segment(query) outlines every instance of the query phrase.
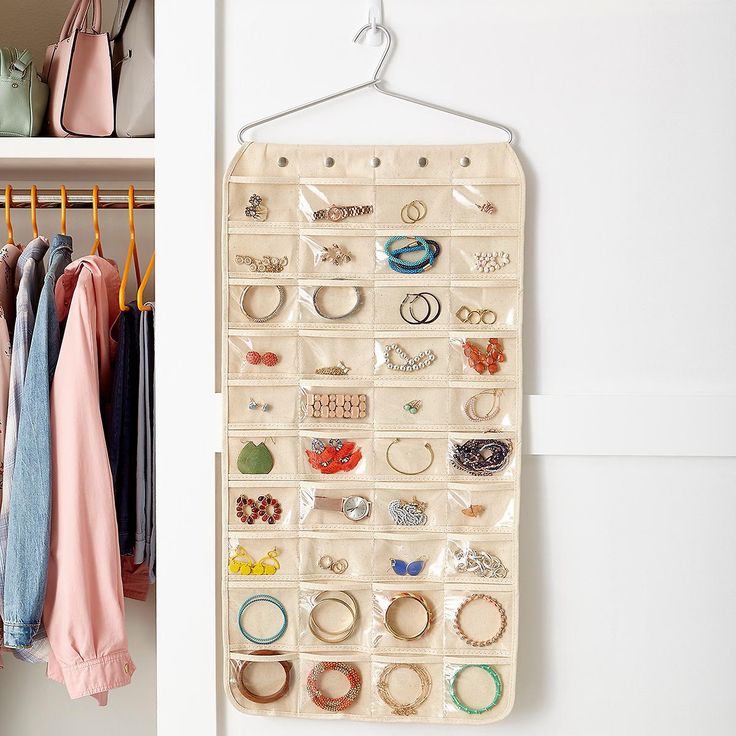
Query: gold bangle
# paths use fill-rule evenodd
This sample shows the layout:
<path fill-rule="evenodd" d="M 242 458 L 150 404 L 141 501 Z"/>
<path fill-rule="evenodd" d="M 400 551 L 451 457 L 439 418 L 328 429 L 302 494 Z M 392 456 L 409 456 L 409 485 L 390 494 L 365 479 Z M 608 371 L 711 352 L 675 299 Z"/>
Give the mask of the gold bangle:
<path fill-rule="evenodd" d="M 359 618 L 359 604 L 353 595 L 346 591 L 321 591 L 316 597 L 309 613 L 308 623 L 310 631 L 316 638 L 325 643 L 334 644 L 342 642 L 349 638 L 355 631 Z M 347 627 L 334 631 L 326 629 L 317 622 L 315 612 L 319 607 L 332 601 L 346 608 L 351 615 L 352 621 Z M 336 596 L 345 596 L 346 600 Z"/>
<path fill-rule="evenodd" d="M 423 446 L 428 450 L 430 457 L 428 464 L 423 469 L 416 471 L 404 471 L 395 466 L 392 462 L 389 455 L 391 447 L 395 444 L 400 442 L 400 439 L 396 438 L 388 445 L 385 454 L 385 459 L 388 466 L 396 472 L 403 475 L 412 476 L 421 474 L 427 471 L 432 465 L 434 461 L 434 452 L 431 445 L 427 442 Z"/>
<path fill-rule="evenodd" d="M 505 610 L 498 600 L 487 594 L 474 593 L 468 596 L 460 605 L 456 611 L 453 622 L 453 628 L 457 635 L 467 644 L 474 647 L 487 647 L 492 645 L 498 641 L 505 632 L 507 625 L 507 616 Z M 500 626 L 491 638 L 484 640 L 473 639 L 466 634 L 462 627 L 460 620 L 461 615 L 466 606 L 475 600 L 482 600 L 487 602 L 494 606 L 498 612 L 500 617 Z"/>
<path fill-rule="evenodd" d="M 428 671 L 424 666 L 412 663 L 399 663 L 386 666 L 382 671 L 377 682 L 377 690 L 380 697 L 391 709 L 393 714 L 402 716 L 415 715 L 419 707 L 428 699 L 431 689 L 432 681 Z M 389 679 L 392 673 L 400 669 L 406 669 L 416 673 L 420 681 L 421 691 L 418 697 L 410 703 L 400 703 L 390 694 Z"/>
<path fill-rule="evenodd" d="M 386 630 L 395 638 L 402 641 L 412 641 L 420 638 L 427 632 L 431 625 L 432 621 L 432 614 L 430 606 L 427 600 L 421 595 L 417 593 L 403 592 L 392 597 L 387 606 L 384 612 L 383 621 Z M 425 612 L 426 619 L 424 625 L 418 633 L 407 635 L 397 630 L 389 621 L 389 614 L 392 607 L 400 601 L 405 599 L 411 599 L 416 601 L 421 605 Z"/>

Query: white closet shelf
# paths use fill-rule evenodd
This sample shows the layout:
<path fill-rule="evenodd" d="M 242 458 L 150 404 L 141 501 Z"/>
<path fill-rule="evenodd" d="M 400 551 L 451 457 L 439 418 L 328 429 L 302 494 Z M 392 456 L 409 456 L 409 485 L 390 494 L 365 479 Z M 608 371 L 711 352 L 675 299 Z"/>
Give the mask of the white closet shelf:
<path fill-rule="evenodd" d="M 129 139 L 121 138 L 0 138 L 0 184 L 6 181 L 38 179 L 40 175 L 46 180 L 72 179 L 93 177 L 103 181 L 129 181 L 152 180 L 154 175 L 155 138 Z"/>

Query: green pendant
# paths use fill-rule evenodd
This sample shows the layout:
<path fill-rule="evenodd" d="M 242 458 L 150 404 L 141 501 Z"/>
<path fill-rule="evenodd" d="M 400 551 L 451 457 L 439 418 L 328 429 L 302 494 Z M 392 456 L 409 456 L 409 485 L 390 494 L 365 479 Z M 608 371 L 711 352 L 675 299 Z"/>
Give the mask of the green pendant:
<path fill-rule="evenodd" d="M 272 454 L 263 442 L 256 445 L 251 441 L 248 441 L 240 451 L 237 462 L 237 466 L 240 472 L 244 474 L 266 474 L 270 473 L 274 466 L 274 460 Z"/>

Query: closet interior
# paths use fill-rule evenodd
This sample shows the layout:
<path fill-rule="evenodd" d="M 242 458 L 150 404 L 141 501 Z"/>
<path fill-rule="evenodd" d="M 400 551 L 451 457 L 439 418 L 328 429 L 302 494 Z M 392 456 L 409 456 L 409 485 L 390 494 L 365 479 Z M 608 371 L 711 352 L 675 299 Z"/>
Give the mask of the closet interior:
<path fill-rule="evenodd" d="M 109 708 L 93 709 L 94 699 L 105 705 L 104 690 L 64 664 L 45 639 L 46 612 L 29 648 L 1 648 L 0 689 L 4 724 L 8 733 L 47 732 L 61 725 L 62 731 L 118 733 L 119 725 L 143 734 L 155 733 L 156 691 L 154 478 L 155 429 L 154 425 L 155 213 L 154 137 L 49 137 L 43 132 L 37 137 L 0 137 L 0 232 L 3 263 L 20 258 L 27 247 L 39 244 L 44 265 L 37 264 L 37 286 L 43 287 L 45 273 L 58 272 L 54 292 L 60 330 L 59 364 L 50 385 L 51 439 L 52 508 L 50 512 L 49 551 L 43 609 L 48 612 L 50 594 L 66 611 L 68 636 L 62 647 L 73 653 L 87 634 L 91 640 L 107 626 L 120 641 L 119 651 L 105 654 L 103 644 L 90 644 L 99 651 L 79 652 L 81 660 L 97 654 L 109 692 Z M 0 47 L 29 48 L 39 73 L 46 45 L 55 43 L 72 2 L 45 3 L 40 0 L 11 0 L 4 5 Z M 63 418 L 81 407 L 55 395 L 55 382 L 73 372 L 72 358 L 80 360 L 79 372 L 72 388 L 83 396 L 91 396 L 96 380 L 100 386 L 95 421 L 83 416 L 64 426 Z M 55 485 L 65 469 L 56 467 L 62 454 L 76 476 L 78 495 L 74 515 L 53 507 Z M 97 450 L 97 460 L 106 459 L 115 494 L 106 497 L 90 471 L 88 459 Z M 71 245 L 71 267 L 52 267 L 49 255 L 57 244 Z M 111 30 L 118 7 L 117 0 L 102 0 L 102 30 Z M 116 582 L 109 545 L 111 529 L 120 550 Z M 5 278 L 16 303 L 19 275 L 6 267 Z M 42 323 L 36 293 L 31 300 L 32 331 Z M 125 591 L 120 620 L 116 619 L 114 600 L 118 583 Z M 93 339 L 97 355 L 84 356 L 84 338 Z M 20 559 L 29 566 L 26 577 L 37 578 L 35 559 Z M 9 344 L 0 346 L 12 371 L 12 336 Z M 85 448 L 85 457 L 72 460 L 68 447 Z M 80 285 L 89 280 L 92 285 L 81 300 Z M 64 297 L 58 289 L 71 270 Z M 56 538 L 56 526 L 63 530 L 63 542 Z M 99 321 L 103 310 L 109 325 Z M 114 686 L 117 672 L 122 687 Z M 141 541 L 140 520 L 145 519 Z M 22 635 L 16 643 L 27 645 Z"/>

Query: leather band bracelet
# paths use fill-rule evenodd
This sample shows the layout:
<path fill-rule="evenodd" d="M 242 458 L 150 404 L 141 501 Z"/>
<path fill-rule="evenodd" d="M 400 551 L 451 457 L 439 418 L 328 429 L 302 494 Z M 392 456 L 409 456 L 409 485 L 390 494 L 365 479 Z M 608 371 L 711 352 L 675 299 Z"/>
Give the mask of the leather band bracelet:
<path fill-rule="evenodd" d="M 235 673 L 235 679 L 238 690 L 243 697 L 252 702 L 260 704 L 265 704 L 274 702 L 279 700 L 287 694 L 290 688 L 291 673 L 293 668 L 292 662 L 287 660 L 279 660 L 279 664 L 283 667 L 285 677 L 283 686 L 277 691 L 270 694 L 260 695 L 252 692 L 245 683 L 245 676 L 247 668 L 255 662 L 248 660 L 243 660 L 238 663 Z M 250 654 L 254 655 L 268 656 L 281 654 L 276 651 L 266 649 L 254 651 Z"/>

